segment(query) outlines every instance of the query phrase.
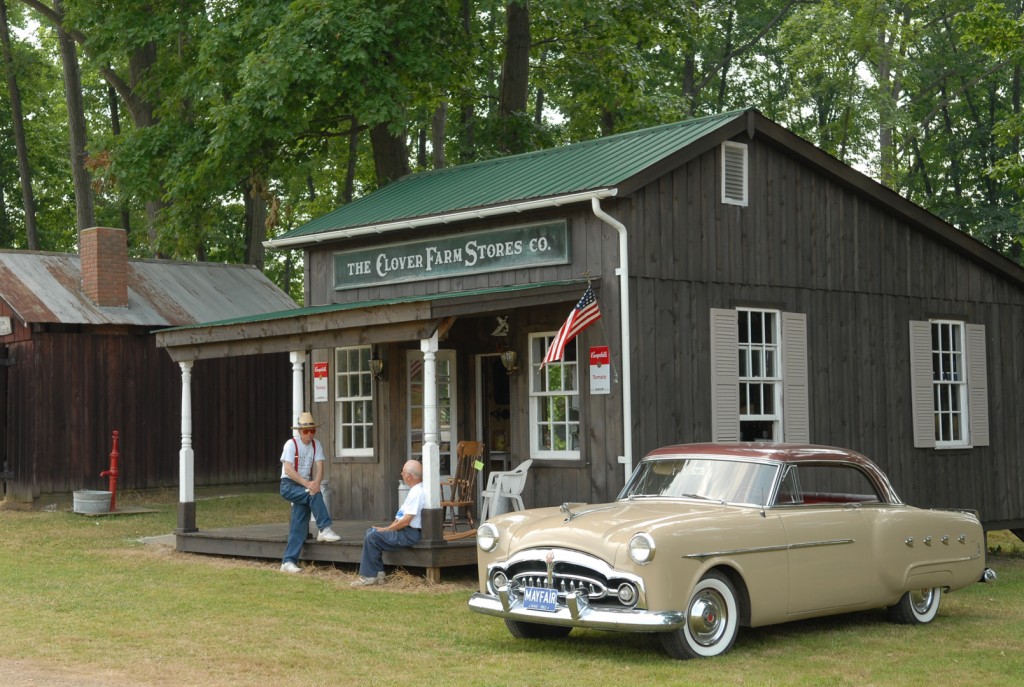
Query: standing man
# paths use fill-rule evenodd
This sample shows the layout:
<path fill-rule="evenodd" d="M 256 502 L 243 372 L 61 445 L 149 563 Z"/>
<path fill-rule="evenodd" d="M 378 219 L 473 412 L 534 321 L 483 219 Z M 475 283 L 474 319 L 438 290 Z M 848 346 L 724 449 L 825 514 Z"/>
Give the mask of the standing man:
<path fill-rule="evenodd" d="M 385 527 L 374 526 L 368 529 L 365 536 L 358 579 L 350 584 L 354 587 L 361 587 L 384 583 L 386 577 L 383 568 L 383 552 L 408 547 L 417 543 L 421 537 L 421 514 L 425 496 L 422 483 L 422 466 L 418 461 L 410 460 L 405 463 L 401 475 L 404 482 L 410 489 L 393 522 Z"/>
<path fill-rule="evenodd" d="M 282 468 L 280 490 L 281 496 L 292 504 L 289 533 L 281 567 L 281 572 L 294 573 L 302 572 L 296 564 L 304 542 L 309 533 L 309 520 L 312 512 L 319 530 L 317 542 L 335 542 L 341 538 L 331 529 L 332 522 L 321 491 L 325 456 L 321 443 L 314 439 L 317 425 L 310 412 L 303 412 L 293 430 L 298 430 L 299 438 L 292 437 L 285 443 L 281 457 Z"/>

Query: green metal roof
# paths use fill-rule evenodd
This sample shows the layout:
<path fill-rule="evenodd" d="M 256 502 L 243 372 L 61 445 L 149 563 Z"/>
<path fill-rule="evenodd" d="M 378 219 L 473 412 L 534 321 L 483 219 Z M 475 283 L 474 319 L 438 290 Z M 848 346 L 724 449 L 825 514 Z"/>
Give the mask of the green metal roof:
<path fill-rule="evenodd" d="M 585 279 L 571 279 L 482 288 L 464 291 L 455 291 L 344 303 L 337 303 L 304 307 L 215 321 L 159 329 L 151 332 L 155 334 L 213 327 L 228 326 L 291 319 L 307 316 L 398 304 L 435 301 L 469 297 L 477 298 L 495 294 L 506 294 L 512 292 L 537 290 L 537 289 L 586 283 Z"/>
<path fill-rule="evenodd" d="M 318 234 L 443 215 L 462 211 L 604 189 L 611 189 L 715 130 L 745 115 L 747 109 L 605 137 L 571 145 L 409 175 L 267 242 L 270 247 L 280 243 L 298 244 L 304 236 L 314 239 Z"/>

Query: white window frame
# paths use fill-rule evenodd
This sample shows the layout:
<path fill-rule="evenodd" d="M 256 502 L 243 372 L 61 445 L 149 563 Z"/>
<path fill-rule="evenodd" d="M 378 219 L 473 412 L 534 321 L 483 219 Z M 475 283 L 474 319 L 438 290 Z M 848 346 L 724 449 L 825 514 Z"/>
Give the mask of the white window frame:
<path fill-rule="evenodd" d="M 782 368 L 781 313 L 777 310 L 753 308 L 737 308 L 737 333 L 740 424 L 747 422 L 771 422 L 773 435 L 766 440 L 780 441 L 782 437 L 782 389 L 783 381 Z M 757 405 L 763 409 L 769 399 L 773 412 L 749 412 L 753 406 L 751 392 L 754 386 L 761 391 Z M 755 317 L 761 319 L 762 341 L 752 342 L 749 336 L 753 328 L 750 324 Z M 748 322 L 747 341 L 742 343 L 744 313 Z M 764 323 L 770 317 L 771 338 L 766 337 Z"/>
<path fill-rule="evenodd" d="M 721 146 L 721 203 L 746 207 L 749 203 L 748 163 L 749 157 L 747 144 L 730 141 L 724 141 Z M 736 189 L 741 192 L 739 196 L 735 194 Z M 740 189 L 735 188 L 738 181 Z"/>
<path fill-rule="evenodd" d="M 567 344 L 563 361 L 550 363 L 541 368 L 541 363 L 557 331 L 529 334 L 529 363 L 530 377 L 529 400 L 529 416 L 530 452 L 531 458 L 541 460 L 580 460 L 581 425 L 580 408 L 581 399 L 579 386 L 580 378 L 577 337 Z M 563 428 L 568 448 L 560 449 L 551 448 L 552 441 L 545 443 L 541 441 L 542 432 L 546 429 L 550 438 L 556 436 L 558 428 Z M 562 398 L 567 416 L 562 420 L 550 419 L 552 409 Z M 558 381 L 555 389 L 549 389 L 546 381 L 553 378 L 557 376 Z M 568 437 L 575 437 L 575 448 L 571 447 Z M 568 417 L 570 409 L 575 411 L 575 420 Z M 565 380 L 571 380 L 570 388 L 566 388 Z M 544 418 L 546 408 L 549 419 Z"/>
<path fill-rule="evenodd" d="M 781 311 L 773 311 L 778 313 L 778 332 L 780 346 L 777 371 L 781 376 L 781 399 L 776 397 L 776 412 L 780 418 L 776 440 L 797 443 L 811 443 L 810 424 L 807 329 L 806 314 Z M 711 308 L 710 313 L 711 393 L 711 440 L 715 442 L 735 442 L 741 440 L 740 427 L 739 328 L 738 310 Z"/>
<path fill-rule="evenodd" d="M 909 321 L 911 411 L 913 430 L 913 444 L 915 448 L 973 448 L 990 446 L 990 436 L 988 400 L 986 325 L 941 318 L 933 320 Z M 951 321 L 963 324 L 963 345 L 967 392 L 966 436 L 965 443 L 949 444 L 936 442 L 935 369 L 932 353 L 932 322 Z"/>
<path fill-rule="evenodd" d="M 456 434 L 458 425 L 458 394 L 456 352 L 450 349 L 437 350 L 435 357 L 435 363 L 437 370 L 435 384 L 437 392 L 439 464 L 441 477 L 454 476 L 457 460 L 455 448 L 459 439 Z M 406 447 L 408 458 L 422 461 L 423 426 L 422 421 L 422 405 L 413 403 L 415 396 L 413 386 L 417 365 L 423 366 L 424 354 L 418 350 L 407 350 L 406 355 L 406 368 L 407 428 Z M 415 415 L 418 410 L 420 414 L 420 423 L 416 422 Z M 448 462 L 448 471 L 443 470 L 444 462 Z M 417 451 L 416 445 L 421 446 Z M 446 369 L 448 374 L 442 372 Z M 422 398 L 422 392 L 418 395 Z"/>
<path fill-rule="evenodd" d="M 968 401 L 968 377 L 966 347 L 966 327 L 963 321 L 939 319 L 929 320 L 931 327 L 931 347 L 933 406 L 936 448 L 958 448 L 970 446 L 970 421 Z"/>
<path fill-rule="evenodd" d="M 340 457 L 362 458 L 374 456 L 374 422 L 372 390 L 372 377 L 369 367 L 371 346 L 335 347 L 335 452 Z M 361 441 L 356 441 L 356 436 L 361 436 Z"/>

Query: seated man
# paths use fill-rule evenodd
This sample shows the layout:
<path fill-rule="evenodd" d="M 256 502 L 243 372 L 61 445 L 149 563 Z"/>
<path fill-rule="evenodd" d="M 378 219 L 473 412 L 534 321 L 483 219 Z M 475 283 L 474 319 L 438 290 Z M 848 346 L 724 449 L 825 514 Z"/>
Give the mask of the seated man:
<path fill-rule="evenodd" d="M 418 542 L 421 536 L 421 513 L 425 498 L 422 481 L 422 466 L 418 461 L 410 460 L 405 463 L 401 475 L 404 482 L 410 489 L 393 522 L 385 527 L 374 526 L 368 529 L 365 536 L 359 573 L 360 577 L 350 585 L 360 587 L 383 583 L 385 579 L 383 568 L 383 552 L 411 546 Z"/>

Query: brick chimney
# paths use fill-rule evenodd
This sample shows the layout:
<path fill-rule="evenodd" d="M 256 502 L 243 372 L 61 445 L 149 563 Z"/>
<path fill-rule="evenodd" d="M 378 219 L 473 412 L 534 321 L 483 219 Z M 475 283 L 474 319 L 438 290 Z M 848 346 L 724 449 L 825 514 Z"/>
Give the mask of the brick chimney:
<path fill-rule="evenodd" d="M 82 231 L 80 237 L 80 264 L 83 293 L 100 307 L 128 307 L 128 270 L 127 237 L 125 230 L 114 228 L 94 227 Z"/>

